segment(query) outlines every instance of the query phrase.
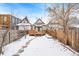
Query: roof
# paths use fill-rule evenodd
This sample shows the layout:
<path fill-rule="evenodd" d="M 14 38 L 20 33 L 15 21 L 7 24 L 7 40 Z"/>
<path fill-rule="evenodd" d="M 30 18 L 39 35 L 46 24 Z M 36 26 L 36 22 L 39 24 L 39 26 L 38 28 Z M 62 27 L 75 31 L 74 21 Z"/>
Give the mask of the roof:
<path fill-rule="evenodd" d="M 72 28 L 79 28 L 79 24 L 73 24 L 68 27 Z"/>
<path fill-rule="evenodd" d="M 59 24 L 54 24 L 50 25 L 52 28 L 63 28 L 63 26 Z"/>
<path fill-rule="evenodd" d="M 60 19 L 50 19 L 48 23 L 49 24 L 59 24 L 63 25 L 63 21 Z"/>
<path fill-rule="evenodd" d="M 52 21 L 51 19 L 48 24 L 58 23 L 58 21 L 54 20 Z"/>
<path fill-rule="evenodd" d="M 18 24 L 16 25 L 19 26 L 31 25 L 32 24 L 28 21 L 27 16 Z"/>
<path fill-rule="evenodd" d="M 74 17 L 70 18 L 70 20 L 68 22 L 69 27 L 71 24 L 71 26 L 74 25 L 79 25 L 79 19 L 77 17 Z"/>
<path fill-rule="evenodd" d="M 32 24 L 26 23 L 20 23 L 15 26 L 23 26 L 30 25 Z"/>
<path fill-rule="evenodd" d="M 18 18 L 14 15 L 10 14 L 0 14 L 0 16 L 12 16 Z"/>
<path fill-rule="evenodd" d="M 22 20 L 21 21 L 20 23 L 22 23 L 22 22 L 31 24 L 28 19 L 27 16 Z"/>
<path fill-rule="evenodd" d="M 40 18 L 33 24 L 38 26 L 42 25 L 46 25 L 45 24 Z"/>
<path fill-rule="evenodd" d="M 30 23 L 27 17 L 27 15 L 23 20 L 23 21 L 27 21 L 27 23 Z"/>
<path fill-rule="evenodd" d="M 7 16 L 5 15 L 11 16 L 11 14 L 0 14 L 0 16 Z"/>

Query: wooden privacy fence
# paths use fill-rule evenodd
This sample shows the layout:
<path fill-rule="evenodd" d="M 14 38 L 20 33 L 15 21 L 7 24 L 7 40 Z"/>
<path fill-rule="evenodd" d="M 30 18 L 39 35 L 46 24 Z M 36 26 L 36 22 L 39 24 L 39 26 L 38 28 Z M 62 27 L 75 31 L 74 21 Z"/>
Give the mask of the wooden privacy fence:
<path fill-rule="evenodd" d="M 70 29 L 70 37 L 68 34 L 69 38 L 68 40 L 71 40 L 68 42 L 72 42 L 70 44 L 72 48 L 79 52 L 79 28 L 73 27 L 71 28 Z M 69 33 L 69 32 L 68 31 L 68 33 Z"/>
<path fill-rule="evenodd" d="M 51 36 L 53 36 L 53 38 L 57 38 L 57 36 L 56 31 L 50 30 L 47 29 L 46 32 L 48 34 Z"/>
<path fill-rule="evenodd" d="M 79 28 L 71 27 L 73 28 L 69 28 L 67 36 L 67 38 L 65 38 L 66 35 L 64 33 L 62 29 L 56 30 L 52 31 L 54 30 L 46 30 L 47 34 L 48 34 L 59 40 L 61 42 L 65 44 L 65 41 L 67 45 L 68 45 L 75 50 L 79 52 Z"/>

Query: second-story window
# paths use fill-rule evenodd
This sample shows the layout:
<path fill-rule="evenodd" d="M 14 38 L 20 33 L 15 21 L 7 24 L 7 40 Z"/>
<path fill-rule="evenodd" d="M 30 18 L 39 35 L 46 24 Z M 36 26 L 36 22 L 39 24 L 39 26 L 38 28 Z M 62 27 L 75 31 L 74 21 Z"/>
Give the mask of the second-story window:
<path fill-rule="evenodd" d="M 8 17 L 4 16 L 2 17 L 3 23 L 4 26 L 5 24 L 7 19 L 6 18 Z"/>
<path fill-rule="evenodd" d="M 3 23 L 2 29 L 5 30 L 6 29 L 6 25 L 5 24 L 7 19 L 6 18 L 8 17 L 4 16 L 2 17 Z"/>
<path fill-rule="evenodd" d="M 4 20 L 5 23 L 7 21 L 7 17 L 5 15 Z"/>

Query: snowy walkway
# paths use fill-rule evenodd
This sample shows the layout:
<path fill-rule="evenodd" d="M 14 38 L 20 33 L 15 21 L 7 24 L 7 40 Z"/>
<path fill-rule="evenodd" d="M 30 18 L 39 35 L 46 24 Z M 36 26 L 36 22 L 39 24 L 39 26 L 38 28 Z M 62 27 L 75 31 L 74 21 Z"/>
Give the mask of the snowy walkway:
<path fill-rule="evenodd" d="M 27 36 L 25 40 L 25 37 L 21 38 L 21 39 L 15 42 L 14 42 L 4 47 L 4 55 L 10 56 L 10 55 L 14 55 L 14 54 L 19 56 L 20 55 L 20 56 L 76 56 L 77 55 L 70 51 L 70 50 L 61 45 L 62 44 L 57 41 L 58 41 L 52 38 L 48 38 L 48 35 L 42 36 L 41 37 L 39 36 L 39 37 Z M 26 43 L 29 42 L 28 45 Z M 26 47 L 23 47 L 23 46 L 26 46 Z M 32 39 L 34 39 L 32 40 Z M 30 40 L 30 41 L 29 41 Z M 27 45 L 27 46 L 26 45 Z"/>

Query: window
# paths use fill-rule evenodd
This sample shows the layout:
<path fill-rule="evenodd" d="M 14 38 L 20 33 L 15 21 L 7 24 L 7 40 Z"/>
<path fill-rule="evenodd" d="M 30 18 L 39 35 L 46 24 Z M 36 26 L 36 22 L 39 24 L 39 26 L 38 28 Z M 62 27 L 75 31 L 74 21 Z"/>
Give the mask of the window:
<path fill-rule="evenodd" d="M 2 24 L 4 19 L 3 16 L 1 16 L 2 22 Z"/>
<path fill-rule="evenodd" d="M 5 15 L 4 20 L 5 23 L 7 21 L 7 17 Z"/>

